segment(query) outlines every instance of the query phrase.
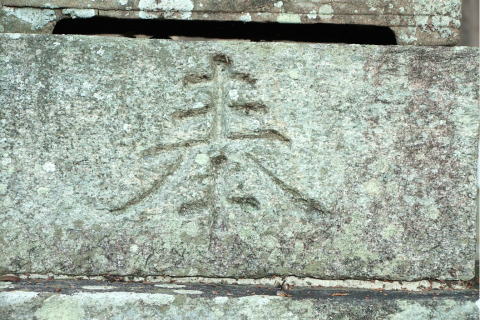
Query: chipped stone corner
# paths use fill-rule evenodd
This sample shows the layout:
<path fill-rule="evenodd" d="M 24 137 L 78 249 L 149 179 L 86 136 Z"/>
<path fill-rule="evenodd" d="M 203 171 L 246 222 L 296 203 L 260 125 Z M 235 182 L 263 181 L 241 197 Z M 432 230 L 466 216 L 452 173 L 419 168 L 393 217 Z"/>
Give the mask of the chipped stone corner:
<path fill-rule="evenodd" d="M 56 10 L 37 8 L 27 8 L 29 7 L 21 8 L 4 6 L 0 8 L 0 32 L 17 33 L 51 33 L 55 25 L 59 18 Z"/>
<path fill-rule="evenodd" d="M 74 19 L 77 18 L 90 18 L 96 16 L 99 12 L 95 9 L 64 9 L 61 11 L 64 17 L 70 17 Z"/>

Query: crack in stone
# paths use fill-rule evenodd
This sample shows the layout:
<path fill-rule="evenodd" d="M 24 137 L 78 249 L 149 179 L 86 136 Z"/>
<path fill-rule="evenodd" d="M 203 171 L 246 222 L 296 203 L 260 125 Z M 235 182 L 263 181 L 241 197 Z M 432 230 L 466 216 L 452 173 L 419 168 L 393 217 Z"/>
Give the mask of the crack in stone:
<path fill-rule="evenodd" d="M 91 281 L 126 284 L 151 284 L 160 283 L 191 284 L 209 285 L 254 286 L 264 286 L 278 288 L 284 290 L 288 290 L 292 288 L 313 288 L 347 290 L 361 290 L 419 292 L 434 292 L 442 290 L 447 290 L 451 292 L 469 290 L 473 292 L 478 292 L 475 288 L 475 280 L 466 281 L 454 280 L 447 281 L 432 279 L 427 279 L 407 281 L 395 280 L 369 279 L 326 279 L 298 277 L 291 275 L 256 278 L 209 277 L 195 276 L 188 277 L 174 276 L 134 276 L 104 275 L 90 276 L 47 274 L 9 274 L 0 277 L 0 282 L 15 283 L 26 281 L 39 281 L 43 280 L 50 281 Z"/>

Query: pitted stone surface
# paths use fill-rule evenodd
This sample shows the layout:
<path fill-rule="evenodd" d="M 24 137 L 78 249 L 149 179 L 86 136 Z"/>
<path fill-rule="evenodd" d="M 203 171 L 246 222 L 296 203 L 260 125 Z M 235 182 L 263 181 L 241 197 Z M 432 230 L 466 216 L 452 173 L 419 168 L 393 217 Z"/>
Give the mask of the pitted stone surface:
<path fill-rule="evenodd" d="M 478 126 L 478 49 L 469 48 L 423 48 L 282 44 L 253 44 L 245 42 L 178 42 L 162 40 L 105 39 L 97 37 L 2 34 L 0 44 L 0 166 L 1 201 L 0 240 L 3 245 L 0 254 L 1 271 L 14 273 L 99 274 L 124 274 L 221 277 L 259 277 L 269 275 L 292 275 L 322 278 L 433 279 L 472 279 L 474 274 L 475 240 L 475 180 Z"/>
<path fill-rule="evenodd" d="M 367 1 L 347 0 L 313 1 L 276 0 L 228 1 L 194 0 L 165 0 L 161 1 L 145 0 L 83 0 L 79 1 L 63 0 L 42 1 L 10 0 L 3 0 L 3 9 L 0 4 L 0 25 L 4 32 L 50 33 L 58 20 L 65 18 L 87 18 L 95 16 L 129 18 L 154 19 L 207 20 L 274 22 L 285 23 L 323 23 L 376 25 L 390 27 L 395 32 L 398 44 L 437 45 L 452 45 L 458 43 L 461 14 L 461 0 L 371 0 Z"/>

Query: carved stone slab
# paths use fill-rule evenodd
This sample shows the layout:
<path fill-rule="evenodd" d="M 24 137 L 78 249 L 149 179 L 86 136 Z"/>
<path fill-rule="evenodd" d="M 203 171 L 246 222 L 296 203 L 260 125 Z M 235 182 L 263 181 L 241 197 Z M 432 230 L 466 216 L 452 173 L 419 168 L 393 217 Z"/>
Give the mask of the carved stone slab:
<path fill-rule="evenodd" d="M 476 189 L 475 182 L 478 124 L 478 49 L 469 48 L 423 48 L 323 45 L 188 42 L 91 37 L 6 34 L 0 37 L 0 156 L 1 270 L 17 273 L 124 274 L 230 277 L 256 277 L 274 275 L 314 276 L 319 278 L 438 279 L 472 279 L 474 274 Z"/>
<path fill-rule="evenodd" d="M 3 0 L 3 9 L 0 4 L 0 32 L 50 33 L 57 21 L 63 18 L 87 18 L 96 16 L 153 19 L 210 20 L 273 22 L 288 23 L 323 23 L 376 25 L 390 27 L 395 32 L 398 44 L 437 45 L 452 45 L 458 43 L 461 14 L 461 0 L 379 0 L 361 1 L 355 0 L 305 1 L 283 0 L 216 1 L 206 0 L 86 0 L 75 1 L 69 0 L 33 1 L 17 0 Z"/>

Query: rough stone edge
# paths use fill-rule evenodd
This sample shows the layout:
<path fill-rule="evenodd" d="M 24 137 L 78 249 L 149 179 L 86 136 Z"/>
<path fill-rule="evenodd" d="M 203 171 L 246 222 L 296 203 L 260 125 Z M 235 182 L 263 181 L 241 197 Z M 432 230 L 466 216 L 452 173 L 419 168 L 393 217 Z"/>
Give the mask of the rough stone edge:
<path fill-rule="evenodd" d="M 116 283 L 103 284 L 93 281 L 42 281 L 19 282 L 0 289 L 0 314 L 6 319 L 34 318 L 47 319 L 85 319 L 98 316 L 104 319 L 119 319 L 144 316 L 152 317 L 153 315 L 166 317 L 173 312 L 176 316 L 207 315 L 211 318 L 228 319 L 237 319 L 238 313 L 250 312 L 248 319 L 270 319 L 272 312 L 281 310 L 281 318 L 290 319 L 295 316 L 307 319 L 337 315 L 348 312 L 350 319 L 363 319 L 367 308 L 369 313 L 386 316 L 390 319 L 451 319 L 466 320 L 477 319 L 479 310 L 478 293 L 474 290 L 441 290 L 426 292 L 406 292 L 375 290 L 362 290 L 333 288 L 329 289 L 319 288 L 315 289 L 235 285 L 210 285 L 198 284 L 182 285 L 171 283 L 154 284 Z M 216 313 L 211 313 L 212 307 L 216 309 Z M 167 312 L 165 308 L 173 307 Z"/>
<path fill-rule="evenodd" d="M 114 282 L 138 284 L 153 283 L 195 284 L 210 285 L 238 285 L 259 286 L 280 287 L 325 288 L 338 288 L 368 290 L 378 290 L 420 292 L 444 290 L 473 290 L 478 289 L 478 279 L 474 279 L 470 281 L 448 281 L 432 280 L 428 279 L 415 281 L 403 281 L 371 279 L 373 280 L 349 279 L 337 280 L 290 276 L 276 276 L 261 278 L 231 278 L 191 277 L 153 276 L 128 276 L 108 275 L 86 276 L 78 275 L 74 276 L 70 275 L 38 274 L 7 274 L 0 277 L 0 289 L 14 285 L 16 282 L 23 281 L 95 281 L 105 283 Z"/>
<path fill-rule="evenodd" d="M 15 282 L 0 282 L 0 292 L 14 292 L 21 291 L 26 292 L 74 294 L 80 292 L 117 292 L 150 293 L 193 294 L 197 296 L 203 295 L 203 297 L 228 296 L 238 297 L 254 295 L 281 296 L 297 299 L 323 299 L 333 297 L 349 297 L 349 299 L 363 299 L 367 297 L 383 300 L 412 299 L 422 299 L 445 298 L 466 301 L 476 301 L 478 297 L 478 289 L 424 289 L 419 291 L 344 287 L 305 287 L 284 283 L 274 285 L 255 283 L 247 284 L 186 282 L 182 283 L 172 281 L 150 282 L 152 281 L 134 282 L 82 280 L 28 279 Z"/>
<path fill-rule="evenodd" d="M 66 19 L 101 17 L 147 19 L 199 20 L 210 21 L 273 22 L 286 23 L 299 23 L 308 24 L 313 23 L 358 24 L 388 27 L 394 32 L 399 45 L 456 45 L 460 40 L 460 20 L 449 16 L 409 15 L 394 15 L 390 14 L 368 15 L 357 14 L 353 15 L 317 15 L 313 16 L 309 13 L 285 13 L 251 12 L 233 13 L 223 12 L 179 11 L 156 11 L 134 10 L 102 9 L 64 8 L 14 7 L 0 4 L 0 33 L 51 33 L 59 20 Z"/>

